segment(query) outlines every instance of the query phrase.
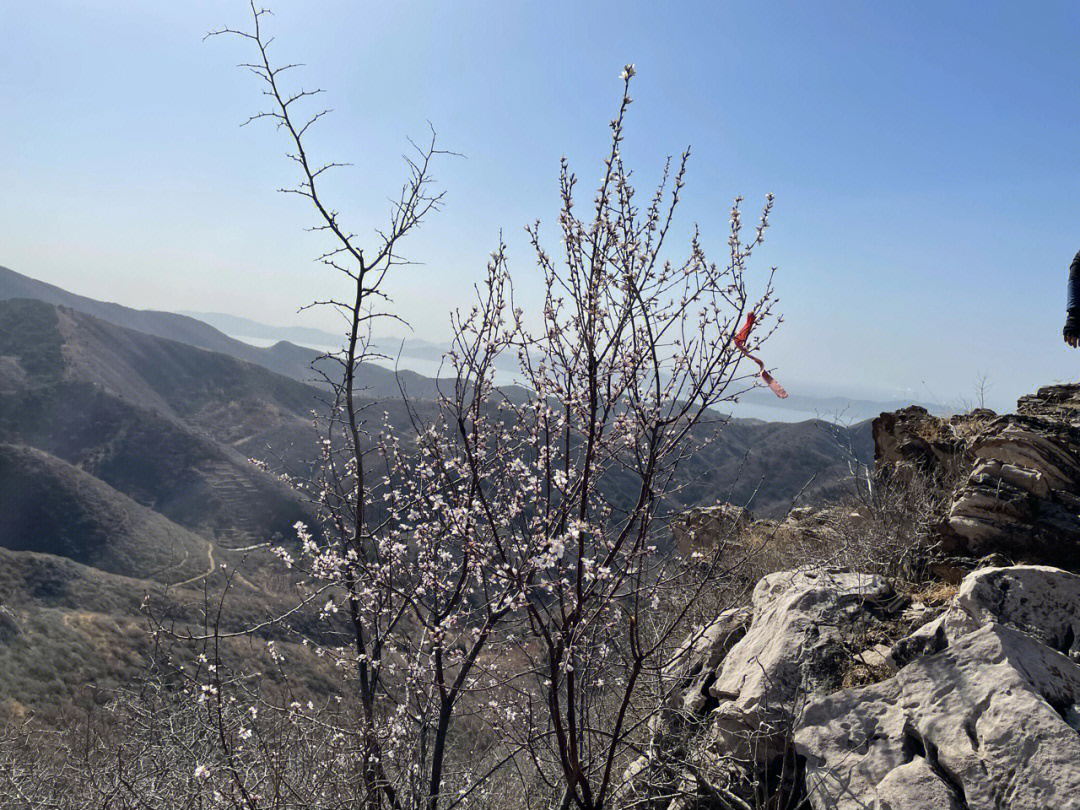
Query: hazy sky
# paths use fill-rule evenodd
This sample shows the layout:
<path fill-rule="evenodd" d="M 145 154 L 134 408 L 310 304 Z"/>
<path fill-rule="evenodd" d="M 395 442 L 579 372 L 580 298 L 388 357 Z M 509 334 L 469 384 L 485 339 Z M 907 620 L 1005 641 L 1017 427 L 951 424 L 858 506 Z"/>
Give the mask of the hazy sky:
<path fill-rule="evenodd" d="M 764 355 L 790 390 L 815 383 L 950 402 L 972 396 L 979 373 L 988 374 L 992 404 L 1002 407 L 1037 385 L 1078 377 L 1080 352 L 1066 353 L 1061 340 L 1066 265 L 1080 246 L 1080 3 L 552 2 L 280 2 L 273 3 L 277 59 L 307 63 L 295 80 L 323 88 L 334 112 L 310 143 L 316 155 L 354 163 L 325 194 L 360 234 L 380 225 L 403 175 L 398 155 L 433 122 L 445 147 L 464 154 L 437 167 L 447 206 L 409 245 L 408 256 L 422 262 L 395 285 L 398 307 L 423 339 L 445 338 L 448 307 L 465 303 L 502 228 L 522 278 L 535 276 L 521 226 L 540 217 L 554 253 L 558 159 L 565 153 L 586 185 L 598 178 L 608 123 L 617 105 L 622 64 L 637 63 L 625 153 L 643 191 L 657 178 L 664 156 L 694 147 L 679 232 L 700 223 L 707 251 L 722 260 L 730 199 L 743 193 L 749 218 L 767 191 L 778 197 L 759 272 L 774 263 L 785 324 Z M 243 2 L 0 2 L 0 265 L 90 296 L 138 307 L 223 311 L 273 323 L 330 325 L 295 313 L 298 307 L 342 288 L 314 259 L 321 243 L 302 229 L 315 223 L 302 200 L 273 193 L 294 180 L 281 135 L 268 126 L 237 126 L 261 104 L 255 79 L 234 66 L 251 55 L 240 40 L 202 38 L 209 29 L 247 21 Z"/>

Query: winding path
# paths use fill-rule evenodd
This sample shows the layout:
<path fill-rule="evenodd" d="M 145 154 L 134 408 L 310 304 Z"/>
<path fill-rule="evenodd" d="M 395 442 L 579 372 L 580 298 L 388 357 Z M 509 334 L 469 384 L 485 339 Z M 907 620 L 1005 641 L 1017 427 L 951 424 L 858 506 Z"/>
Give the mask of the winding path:
<path fill-rule="evenodd" d="M 182 582 L 175 583 L 168 587 L 180 587 L 191 584 L 209 576 L 215 571 L 215 563 L 213 555 L 214 547 L 213 541 L 207 540 L 207 555 L 208 567 L 206 571 Z"/>

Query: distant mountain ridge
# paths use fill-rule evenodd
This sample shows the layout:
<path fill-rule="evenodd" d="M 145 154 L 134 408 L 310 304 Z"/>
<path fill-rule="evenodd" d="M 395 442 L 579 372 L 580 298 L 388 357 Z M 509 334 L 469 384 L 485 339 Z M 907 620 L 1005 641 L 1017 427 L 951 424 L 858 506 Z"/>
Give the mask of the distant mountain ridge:
<path fill-rule="evenodd" d="M 143 592 L 158 592 L 156 603 L 179 622 L 199 621 L 203 585 L 217 589 L 234 571 L 239 623 L 257 623 L 294 583 L 256 550 L 256 546 L 291 542 L 297 520 L 318 526 L 313 507 L 293 488 L 248 462 L 249 456 L 275 463 L 284 458 L 293 471 L 308 472 L 320 452 L 311 412 L 324 407 L 328 389 L 304 383 L 314 351 L 282 342 L 265 350 L 244 344 L 195 319 L 95 301 L 0 269 L 0 604 L 15 612 L 15 637 L 0 641 L 0 712 L 25 705 L 68 705 L 85 685 L 120 684 L 139 667 L 146 648 L 139 608 Z M 819 422 L 783 423 L 722 419 L 722 437 L 683 463 L 684 480 L 670 506 L 679 508 L 722 499 L 748 505 L 760 515 L 782 514 L 798 498 L 813 501 L 830 496 L 846 471 L 847 451 L 868 462 L 871 447 L 868 422 L 848 429 Z M 374 429 L 384 411 L 408 442 L 411 416 L 433 419 L 436 381 L 411 372 L 398 373 L 368 364 L 361 368 L 367 395 L 382 401 L 371 417 Z M 401 400 L 400 385 L 419 400 L 408 409 Z M 282 638 L 296 659 L 303 645 Z M 439 352 L 439 346 L 415 345 L 416 351 Z M 80 661 L 77 671 L 69 665 L 74 650 Z M 612 496 L 625 495 L 613 479 Z"/>
<path fill-rule="evenodd" d="M 238 545 L 250 539 L 285 534 L 299 515 L 294 495 L 280 492 L 282 485 L 247 465 L 246 457 L 274 458 L 296 447 L 292 460 L 310 465 L 317 442 L 310 412 L 323 406 L 327 393 L 242 358 L 113 324 L 86 312 L 94 310 L 153 331 L 166 332 L 179 321 L 196 330 L 203 344 L 216 340 L 229 349 L 260 352 L 191 319 L 96 302 L 6 271 L 0 275 L 0 293 L 35 293 L 78 304 L 80 310 L 27 299 L 0 300 L 0 441 L 33 446 L 85 471 L 189 530 L 212 536 L 232 536 Z M 868 458 L 869 432 L 866 425 L 832 429 L 819 422 L 778 423 L 733 419 L 724 426 L 724 437 L 686 465 L 688 478 L 678 502 L 689 507 L 722 491 L 729 500 L 745 503 L 767 515 L 785 509 L 796 493 L 817 476 L 803 496 L 818 497 L 843 468 L 840 443 L 852 448 L 860 458 Z M 383 402 L 395 422 L 405 426 L 398 382 L 421 400 L 432 392 L 436 381 L 414 374 L 364 366 L 375 384 L 367 393 Z M 259 518 L 237 522 L 237 514 L 258 513 Z"/>
<path fill-rule="evenodd" d="M 68 392 L 99 409 L 97 418 L 137 425 L 144 443 L 161 447 L 165 481 L 179 469 L 199 475 L 220 462 L 222 452 L 263 457 L 297 447 L 307 463 L 315 443 L 310 423 L 310 408 L 326 394 L 254 367 L 246 360 L 106 325 L 103 321 L 61 307 L 57 311 L 66 356 L 78 372 L 67 386 L 98 386 L 85 394 Z M 794 494 L 818 476 L 803 495 L 813 498 L 835 485 L 834 477 L 844 469 L 839 443 L 853 449 L 862 460 L 869 456 L 869 430 L 865 424 L 830 429 L 824 422 L 776 423 L 732 418 L 724 428 L 724 441 L 712 444 L 700 459 L 686 467 L 695 470 L 678 501 L 689 507 L 719 491 L 768 515 L 787 508 Z M 409 372 L 398 373 L 368 364 L 362 369 L 368 397 L 380 400 L 402 427 L 400 382 L 411 397 L 432 400 L 437 381 Z M 170 489 L 158 505 L 168 517 L 181 518 L 203 487 Z M 140 315 L 136 323 L 152 330 L 175 321 L 109 304 L 106 312 L 118 320 Z M 127 479 L 126 467 L 97 462 L 102 475 L 109 474 L 130 487 L 142 488 L 146 476 Z M 116 417 L 115 392 L 141 409 L 139 418 Z M 58 340 L 42 331 L 35 340 L 21 342 L 22 350 L 39 352 Z M 198 435 L 181 441 L 162 442 L 157 437 L 194 428 Z M 207 325 L 205 329 L 225 340 L 230 349 L 259 350 L 228 338 Z M 57 432 L 30 412 L 27 423 L 46 433 Z M 69 424 L 73 418 L 56 404 L 55 424 Z M 100 302 L 69 295 L 86 310 Z M 66 459 L 62 448 L 42 444 L 44 449 Z M 0 316 L 0 338 L 12 318 Z M 142 490 L 136 500 L 163 497 Z M 0 388 L 4 377 L 4 360 L 0 356 Z M 163 417 L 173 424 L 150 427 Z M 44 285 L 55 296 L 65 291 Z M 200 436 L 210 440 L 209 444 L 192 441 Z M 7 280 L 24 278 L 8 272 Z M 15 306 L 12 313 L 33 308 Z M 236 461 L 228 461 L 226 468 L 236 468 Z M 25 292 L 28 285 L 20 282 L 19 291 Z"/>
<path fill-rule="evenodd" d="M 882 413 L 917 404 L 936 414 L 944 414 L 948 409 L 938 404 L 907 399 L 876 399 L 865 396 L 847 396 L 828 392 L 829 387 L 817 385 L 804 392 L 798 385 L 788 398 L 779 401 L 770 390 L 763 388 L 751 390 L 739 398 L 744 405 L 763 406 L 766 413 L 789 412 L 814 416 L 831 421 L 851 423 L 873 418 Z M 234 338 L 276 342 L 289 341 L 303 345 L 323 347 L 340 345 L 344 337 L 308 327 L 276 326 L 229 314 L 183 310 L 182 314 L 205 322 Z M 411 361 L 420 368 L 411 370 L 432 375 L 437 373 L 449 345 L 411 338 L 384 337 L 373 338 L 372 348 L 408 369 Z M 519 369 L 516 359 L 503 356 L 496 364 L 500 371 L 515 374 Z"/>
<path fill-rule="evenodd" d="M 742 395 L 740 400 L 749 405 L 761 405 L 776 410 L 789 410 L 816 415 L 821 419 L 842 423 L 851 423 L 876 418 L 880 413 L 893 411 L 915 404 L 936 415 L 943 415 L 948 409 L 938 404 L 908 400 L 878 400 L 855 398 L 834 395 L 826 396 L 817 396 L 795 393 L 782 400 L 776 398 L 772 391 L 766 388 L 756 388 Z"/>
<path fill-rule="evenodd" d="M 226 335 L 279 342 L 284 340 L 298 345 L 312 347 L 335 347 L 343 344 L 345 334 L 335 334 L 314 328 L 298 326 L 276 326 L 258 322 L 248 318 L 223 313 L 180 310 L 179 314 L 209 324 Z"/>
<path fill-rule="evenodd" d="M 321 378 L 312 366 L 323 352 L 283 341 L 268 347 L 257 347 L 228 336 L 209 324 L 181 314 L 151 310 L 139 310 L 114 303 L 103 302 L 71 293 L 58 287 L 0 267 L 0 300 L 29 299 L 66 307 L 120 327 L 225 355 L 257 365 L 275 373 L 306 383 L 320 384 Z M 366 395 L 376 398 L 395 398 L 400 396 L 399 381 L 408 389 L 410 396 L 420 399 L 434 399 L 437 395 L 435 381 L 411 371 L 403 370 L 398 373 L 372 363 L 363 363 L 358 372 L 358 386 Z"/>
<path fill-rule="evenodd" d="M 151 310 L 138 310 L 115 303 L 103 302 L 72 293 L 55 286 L 17 273 L 7 268 L 0 267 L 0 300 L 21 298 L 32 299 L 66 307 L 118 326 L 230 356 L 256 364 L 280 374 L 304 381 L 314 380 L 316 375 L 309 368 L 317 353 L 310 349 L 284 342 L 265 348 L 255 347 L 230 337 L 204 322 L 176 313 Z"/>
<path fill-rule="evenodd" d="M 345 343 L 346 334 L 335 334 L 310 327 L 273 325 L 226 313 L 192 311 L 188 310 L 179 314 L 207 323 L 228 336 L 246 343 L 253 341 L 277 345 L 283 342 L 292 343 L 322 351 L 339 350 Z M 399 369 L 399 374 L 423 376 L 423 372 L 407 368 L 408 360 L 421 360 L 426 367 L 440 366 L 450 346 L 420 339 L 383 336 L 371 338 L 368 347 L 369 351 L 381 355 L 385 363 L 375 367 L 382 369 L 403 358 L 405 368 Z M 516 362 L 503 361 L 500 365 L 504 370 L 516 371 L 518 367 Z"/>
<path fill-rule="evenodd" d="M 232 355 L 249 347 L 227 336 L 205 323 L 189 317 L 169 312 L 133 309 L 119 304 L 99 301 L 72 293 L 54 285 L 31 278 L 0 266 L 0 299 L 26 298 L 71 308 L 116 325 L 210 350 Z"/>

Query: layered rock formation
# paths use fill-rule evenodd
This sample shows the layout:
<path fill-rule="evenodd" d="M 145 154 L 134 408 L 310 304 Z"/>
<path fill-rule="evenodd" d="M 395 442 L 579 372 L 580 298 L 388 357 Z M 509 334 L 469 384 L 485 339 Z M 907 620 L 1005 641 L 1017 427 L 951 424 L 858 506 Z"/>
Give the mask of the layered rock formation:
<path fill-rule="evenodd" d="M 769 574 L 758 583 L 748 607 L 730 610 L 686 641 L 664 671 L 674 690 L 664 712 L 653 721 L 650 747 L 627 774 L 624 802 L 652 808 L 811 807 L 815 810 L 903 810 L 1080 809 L 1080 576 L 1070 570 L 1080 558 L 1080 386 L 1053 386 L 1021 400 L 1016 414 L 1000 416 L 985 410 L 941 420 L 916 407 L 880 417 L 873 426 L 880 480 L 899 486 L 919 475 L 956 482 L 942 509 L 929 520 L 925 547 L 939 558 L 923 568 L 950 580 L 897 586 L 882 577 L 849 569 L 809 567 Z M 810 546 L 826 544 L 839 506 L 823 513 L 799 513 L 769 530 L 808 533 Z M 743 529 L 760 531 L 760 521 Z"/>
<path fill-rule="evenodd" d="M 1051 561 L 1072 566 L 1080 561 L 1080 385 L 1047 386 L 1019 401 L 1016 414 L 999 415 L 984 409 L 946 419 L 935 418 L 917 406 L 880 417 L 874 421 L 875 456 L 879 470 L 897 476 L 915 468 L 936 475 L 964 474 L 939 531 L 943 551 L 978 556 L 998 551 L 1024 560 Z"/>

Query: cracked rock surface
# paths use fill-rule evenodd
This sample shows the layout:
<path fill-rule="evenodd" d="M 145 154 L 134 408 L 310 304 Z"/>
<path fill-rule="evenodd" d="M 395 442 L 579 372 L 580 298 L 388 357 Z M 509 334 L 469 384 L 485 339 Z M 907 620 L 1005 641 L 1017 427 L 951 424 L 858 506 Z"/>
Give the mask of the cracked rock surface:
<path fill-rule="evenodd" d="M 1080 719 L 1076 706 L 1080 699 L 1080 666 L 1026 633 L 993 622 L 963 636 L 941 652 L 918 659 L 887 681 L 830 695 L 807 706 L 795 735 L 796 750 L 805 757 L 807 787 L 814 810 L 885 810 L 990 809 L 1035 810 L 1080 808 Z"/>
<path fill-rule="evenodd" d="M 944 613 L 895 644 L 888 656 L 891 665 L 896 669 L 919 656 L 940 651 L 957 639 L 987 624 L 996 622 L 1020 630 L 1080 664 L 1080 576 L 1064 570 L 1048 566 L 1009 566 L 978 569 L 964 578 L 956 595 Z"/>
<path fill-rule="evenodd" d="M 871 619 L 867 605 L 884 604 L 892 594 L 891 586 L 885 578 L 839 569 L 801 569 L 770 574 L 759 581 L 752 598 L 752 621 L 746 635 L 726 654 L 709 692 L 719 701 L 710 716 L 714 741 L 721 750 L 761 761 L 776 755 L 791 708 L 803 696 L 829 692 L 839 686 L 839 660 L 846 658 L 844 636 Z"/>
<path fill-rule="evenodd" d="M 806 568 L 773 573 L 759 580 L 748 608 L 726 611 L 711 625 L 691 636 L 676 652 L 664 673 L 674 692 L 651 728 L 650 749 L 628 768 L 620 801 L 629 806 L 659 795 L 675 797 L 669 801 L 648 800 L 642 807 L 690 808 L 727 806 L 715 796 L 724 794 L 729 805 L 754 800 L 753 786 L 791 755 L 790 732 L 799 707 L 808 697 L 827 694 L 840 688 L 843 668 L 855 637 L 896 605 L 892 586 L 885 578 L 840 568 Z M 777 778 L 792 778 L 793 767 Z M 694 740 L 687 748 L 687 733 Z"/>

